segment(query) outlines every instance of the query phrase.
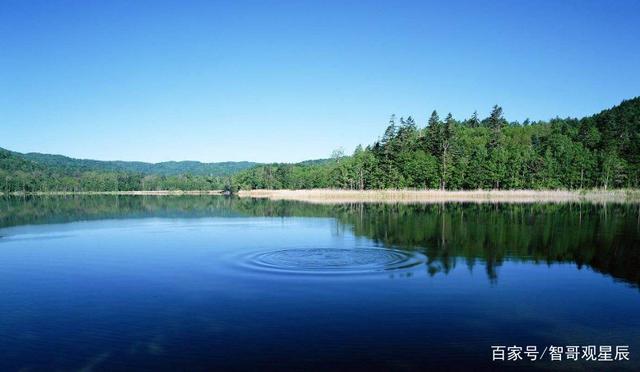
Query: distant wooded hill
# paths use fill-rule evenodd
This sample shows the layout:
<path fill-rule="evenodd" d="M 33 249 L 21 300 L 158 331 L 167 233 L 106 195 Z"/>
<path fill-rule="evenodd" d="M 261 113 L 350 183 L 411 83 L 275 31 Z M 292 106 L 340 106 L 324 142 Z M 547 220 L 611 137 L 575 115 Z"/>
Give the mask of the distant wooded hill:
<path fill-rule="evenodd" d="M 173 161 L 154 163 L 131 161 L 105 161 L 86 159 L 78 159 L 60 155 L 37 153 L 21 153 L 0 148 L 0 192 L 70 191 L 118 191 L 141 190 L 200 190 L 221 189 L 231 182 L 230 177 L 239 172 L 262 164 L 247 161 L 206 163 L 195 161 Z M 303 161 L 299 164 L 325 164 L 329 159 Z"/>
<path fill-rule="evenodd" d="M 67 156 L 37 153 L 20 153 L 0 148 L 0 191 L 8 192 L 59 191 L 113 191 L 151 189 L 219 189 L 224 187 L 224 179 L 240 171 L 259 164 L 252 162 L 232 162 L 204 163 L 196 161 L 174 161 L 155 163 L 120 161 L 105 161 L 71 158 Z"/>
<path fill-rule="evenodd" d="M 228 162 L 206 163 L 195 161 L 171 161 L 156 163 L 150 163 L 134 161 L 104 161 L 85 159 L 76 159 L 61 155 L 57 155 L 37 153 L 22 153 L 13 152 L 13 154 L 23 159 L 29 160 L 41 165 L 48 167 L 52 167 L 64 171 L 98 171 L 139 173 L 147 175 L 153 175 L 174 176 L 184 174 L 203 176 L 228 176 L 242 170 L 258 165 L 258 163 L 245 161 L 239 162 Z"/>

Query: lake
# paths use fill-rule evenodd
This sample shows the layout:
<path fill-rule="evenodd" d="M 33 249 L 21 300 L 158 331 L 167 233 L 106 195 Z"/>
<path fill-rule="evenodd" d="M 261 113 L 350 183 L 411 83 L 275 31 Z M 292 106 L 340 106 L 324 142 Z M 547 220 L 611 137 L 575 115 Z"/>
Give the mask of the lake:
<path fill-rule="evenodd" d="M 207 196 L 71 196 L 67 197 L 0 197 L 0 370 L 368 370 L 494 370 L 498 369 L 611 370 L 640 370 L 640 207 L 636 204 L 437 204 L 427 205 L 371 204 L 316 205 L 298 202 Z M 579 349 L 577 360 L 569 359 L 573 345 Z M 595 360 L 589 360 L 589 345 L 595 346 Z M 500 360 L 500 345 L 506 348 L 505 361 Z M 507 360 L 510 353 L 523 360 Z"/>

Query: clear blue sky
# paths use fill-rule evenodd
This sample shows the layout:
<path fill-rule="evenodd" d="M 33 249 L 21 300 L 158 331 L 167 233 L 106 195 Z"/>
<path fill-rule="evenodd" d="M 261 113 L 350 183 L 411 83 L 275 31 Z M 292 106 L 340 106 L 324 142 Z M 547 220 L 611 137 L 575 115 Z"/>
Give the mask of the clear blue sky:
<path fill-rule="evenodd" d="M 80 158 L 156 161 L 171 160 L 221 161 L 225 160 L 290 161 L 328 157 L 333 149 L 342 146 L 350 153 L 358 143 L 369 144 L 381 135 L 391 114 L 414 116 L 422 127 L 432 109 L 464 119 L 476 109 L 484 117 L 495 103 L 502 105 L 509 120 L 540 119 L 591 114 L 640 94 L 640 1 L 437 1 L 223 1 L 56 1 L 2 0 L 0 4 L 0 147 L 25 152 L 59 153 Z"/>

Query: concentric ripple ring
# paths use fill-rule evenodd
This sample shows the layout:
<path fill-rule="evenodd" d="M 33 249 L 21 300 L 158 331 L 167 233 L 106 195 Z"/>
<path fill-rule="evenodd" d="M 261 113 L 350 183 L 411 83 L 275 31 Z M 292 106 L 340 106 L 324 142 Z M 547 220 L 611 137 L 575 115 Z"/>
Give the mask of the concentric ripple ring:
<path fill-rule="evenodd" d="M 318 274 L 351 274 L 393 271 L 407 269 L 425 262 L 419 255 L 400 250 L 380 248 L 295 248 L 257 253 L 249 257 L 247 261 L 248 265 L 257 269 L 280 272 Z"/>

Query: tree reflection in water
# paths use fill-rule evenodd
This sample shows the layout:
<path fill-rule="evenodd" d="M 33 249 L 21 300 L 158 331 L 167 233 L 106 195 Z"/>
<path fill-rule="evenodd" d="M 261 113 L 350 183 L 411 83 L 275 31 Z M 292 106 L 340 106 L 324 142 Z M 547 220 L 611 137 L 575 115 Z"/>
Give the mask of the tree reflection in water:
<path fill-rule="evenodd" d="M 427 272 L 431 275 L 446 274 L 462 263 L 472 270 L 477 262 L 484 263 L 489 279 L 494 281 L 498 279 L 497 269 L 506 261 L 523 261 L 541 264 L 574 263 L 580 268 L 585 266 L 640 288 L 640 206 L 633 204 L 616 204 L 602 205 L 575 203 L 553 204 L 356 204 L 320 205 L 288 201 L 275 201 L 214 196 L 65 196 L 61 197 L 6 197 L 0 199 L 0 227 L 100 219 L 162 217 L 198 218 L 205 217 L 327 217 L 336 218 L 338 231 L 350 230 L 355 236 L 368 238 L 383 246 L 422 252 L 427 258 Z"/>

